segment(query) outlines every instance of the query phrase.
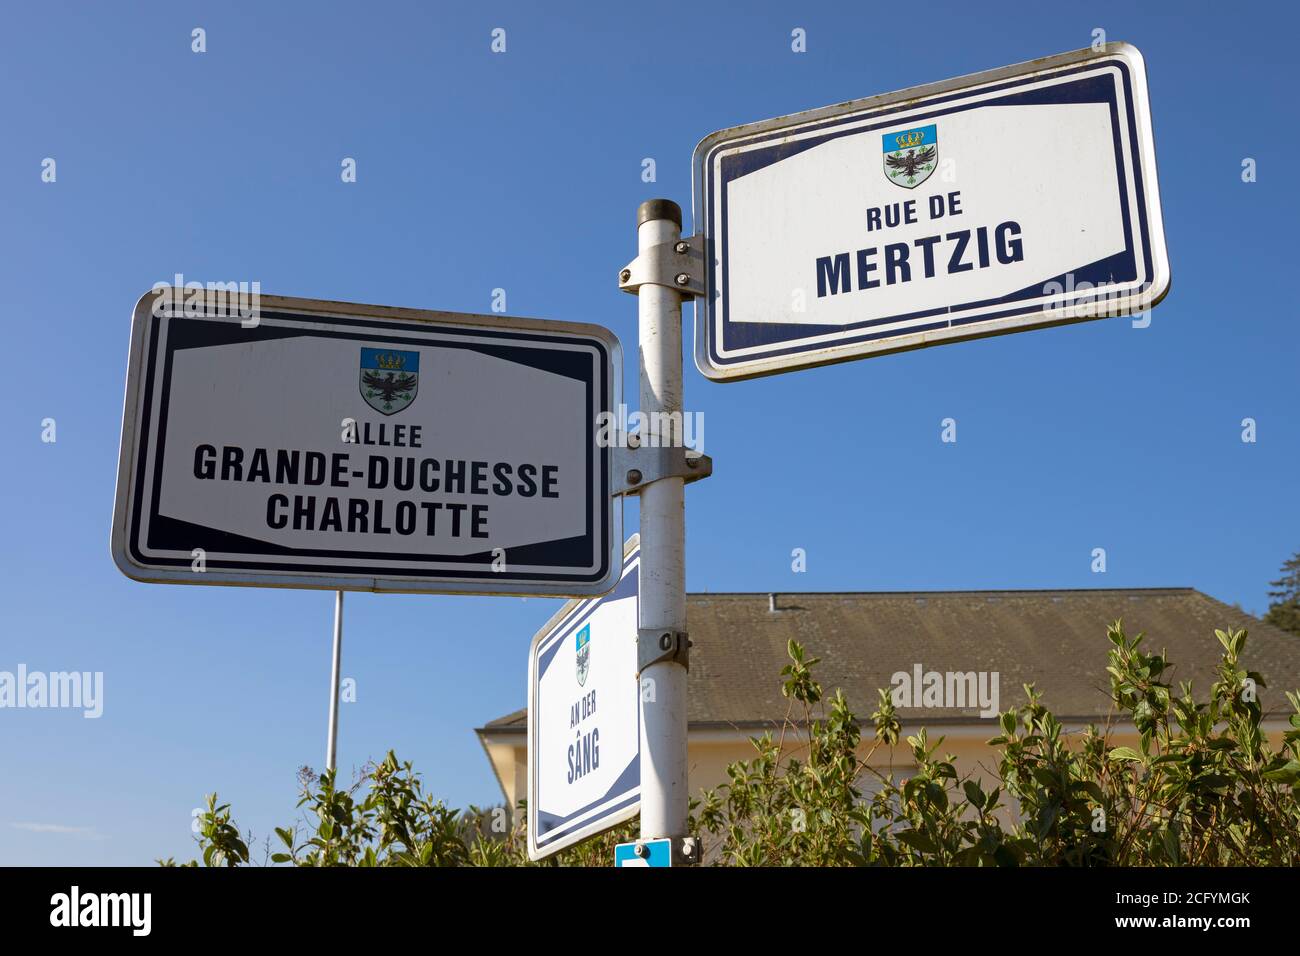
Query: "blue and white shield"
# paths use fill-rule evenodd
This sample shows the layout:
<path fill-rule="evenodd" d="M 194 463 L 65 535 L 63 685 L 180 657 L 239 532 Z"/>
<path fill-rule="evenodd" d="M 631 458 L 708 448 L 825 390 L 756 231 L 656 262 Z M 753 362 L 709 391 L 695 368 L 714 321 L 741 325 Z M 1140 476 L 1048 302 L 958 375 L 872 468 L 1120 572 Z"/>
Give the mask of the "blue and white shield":
<path fill-rule="evenodd" d="M 928 178 L 937 166 L 937 128 L 935 124 L 896 131 L 882 135 L 883 170 L 888 180 L 905 188 L 914 188 Z"/>
<path fill-rule="evenodd" d="M 419 373 L 419 352 L 362 347 L 360 351 L 359 389 L 362 396 L 371 407 L 385 415 L 392 415 L 408 407 L 416 398 Z"/>
<path fill-rule="evenodd" d="M 589 672 L 590 660 L 590 624 L 585 624 L 576 634 L 576 674 L 579 685 L 584 685 Z"/>

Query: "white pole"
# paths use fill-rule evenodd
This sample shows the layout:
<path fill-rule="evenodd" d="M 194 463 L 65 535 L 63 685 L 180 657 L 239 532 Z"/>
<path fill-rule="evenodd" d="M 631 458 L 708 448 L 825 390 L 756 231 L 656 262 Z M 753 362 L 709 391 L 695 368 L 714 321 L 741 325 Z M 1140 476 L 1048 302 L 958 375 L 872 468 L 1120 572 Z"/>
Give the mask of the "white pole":
<path fill-rule="evenodd" d="M 333 644 L 331 678 L 331 690 L 329 710 L 329 727 L 328 732 L 326 770 L 334 770 L 336 766 L 338 723 L 338 708 L 340 692 L 340 678 L 343 608 L 343 590 L 337 590 L 335 600 Z"/>
<path fill-rule="evenodd" d="M 677 661 L 660 661 L 641 673 L 641 836 L 643 840 L 687 837 L 688 796 L 687 783 L 687 669 Z M 684 481 L 679 476 L 653 481 L 640 493 L 640 627 L 683 633 L 686 629 Z M 649 283 L 639 287 L 640 411 L 649 417 L 644 439 L 680 446 L 682 435 L 653 435 L 651 423 L 664 425 L 681 420 L 682 405 L 682 363 L 681 294 L 675 288 Z M 638 208 L 638 255 L 644 256 L 651 247 L 681 239 L 681 208 L 669 200 L 649 200 Z"/>

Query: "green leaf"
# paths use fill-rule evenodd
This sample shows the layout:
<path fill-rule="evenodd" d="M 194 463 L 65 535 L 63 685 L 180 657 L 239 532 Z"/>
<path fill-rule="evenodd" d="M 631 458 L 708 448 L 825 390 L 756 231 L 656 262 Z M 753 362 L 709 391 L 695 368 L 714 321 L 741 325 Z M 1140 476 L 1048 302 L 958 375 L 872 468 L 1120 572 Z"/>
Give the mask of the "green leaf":
<path fill-rule="evenodd" d="M 999 845 L 994 851 L 993 855 L 994 859 L 998 866 L 1003 867 L 1019 867 L 1019 862 L 1012 850 L 1005 845 Z"/>
<path fill-rule="evenodd" d="M 1263 772 L 1264 778 L 1273 781 L 1293 785 L 1300 781 L 1300 762 L 1291 759 L 1284 766 Z"/>
<path fill-rule="evenodd" d="M 915 830 L 908 830 L 898 833 L 897 837 L 899 841 L 915 849 L 925 853 L 937 853 L 937 848 L 933 841 L 925 834 Z"/>
<path fill-rule="evenodd" d="M 1221 774 L 1205 774 L 1197 778 L 1196 781 L 1200 786 L 1210 790 L 1220 790 L 1230 786 L 1233 782 L 1233 778 L 1229 776 Z"/>
<path fill-rule="evenodd" d="M 1045 789 L 1051 790 L 1055 788 L 1058 782 L 1057 776 L 1047 769 L 1042 767 L 1034 767 L 1032 770 L 1032 775 L 1037 782 Z"/>
<path fill-rule="evenodd" d="M 1141 762 L 1144 758 L 1139 752 L 1129 747 L 1122 746 L 1113 748 L 1108 753 L 1108 758 L 1112 761 L 1134 761 Z"/>

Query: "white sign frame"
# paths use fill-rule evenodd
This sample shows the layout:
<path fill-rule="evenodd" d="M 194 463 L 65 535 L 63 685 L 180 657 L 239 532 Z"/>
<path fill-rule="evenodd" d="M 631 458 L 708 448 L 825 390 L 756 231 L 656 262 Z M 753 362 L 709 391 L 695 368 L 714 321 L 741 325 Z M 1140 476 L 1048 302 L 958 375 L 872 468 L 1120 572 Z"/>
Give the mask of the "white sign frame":
<path fill-rule="evenodd" d="M 639 687 L 635 670 L 636 652 L 636 622 L 639 618 L 639 576 L 641 555 L 639 534 L 634 534 L 626 541 L 619 586 L 600 598 L 567 602 L 534 636 L 529 649 L 527 732 L 528 852 L 530 860 L 540 860 L 633 818 L 640 812 L 640 780 L 641 740 Z M 539 838 L 538 815 L 546 804 L 541 796 L 539 751 L 543 744 L 540 722 L 540 657 L 549 650 L 552 654 L 579 631 L 605 602 L 626 599 L 625 589 L 630 590 L 634 613 L 633 624 L 626 638 L 629 646 L 622 648 L 632 666 L 627 676 L 632 708 L 636 711 L 636 759 L 626 771 L 628 786 L 605 794 L 596 805 L 579 811 L 550 829 L 563 829 L 561 835 Z"/>
<path fill-rule="evenodd" d="M 705 295 L 695 299 L 695 361 L 702 374 L 715 381 L 732 381 L 952 342 L 1142 312 L 1159 303 L 1169 291 L 1170 273 L 1164 236 L 1144 61 L 1140 51 L 1126 43 L 1107 43 L 1102 51 L 1086 49 L 927 85 L 715 132 L 701 140 L 693 155 L 694 227 L 706 243 Z M 765 307 L 770 315 L 762 321 L 735 321 L 729 314 L 726 273 L 728 253 L 722 202 L 728 189 L 718 187 L 722 158 L 764 148 L 770 152 L 748 159 L 749 165 L 775 165 L 798 153 L 801 138 L 820 144 L 834 137 L 869 133 L 899 125 L 919 125 L 1025 88 L 1039 89 L 1094 74 L 1114 74 L 1115 154 L 1125 189 L 1119 199 L 1125 223 L 1126 255 L 1132 254 L 1135 278 L 1102 295 L 1085 288 L 1027 298 L 950 305 L 913 316 L 879 318 L 836 326 L 802 326 L 769 317 L 795 314 L 791 296 Z M 731 176 L 734 183 L 747 169 Z"/>
<path fill-rule="evenodd" d="M 578 597 L 605 593 L 617 583 L 620 570 L 619 543 L 622 539 L 622 505 L 614 500 L 614 449 L 600 439 L 600 415 L 616 412 L 621 395 L 622 357 L 618 339 L 610 330 L 594 325 L 491 315 L 462 314 L 266 295 L 260 295 L 256 323 L 229 312 L 215 313 L 199 293 L 203 306 L 185 309 L 181 290 L 158 292 L 157 287 L 138 301 L 133 318 L 111 546 L 117 567 L 131 579 L 154 583 L 284 587 L 406 593 L 519 594 Z M 394 348 L 467 349 L 473 359 L 486 352 L 508 376 L 514 376 L 515 356 L 540 362 L 562 351 L 591 366 L 582 410 L 595 422 L 582 472 L 586 472 L 582 566 L 536 560 L 549 541 L 533 547 L 531 565 L 511 566 L 507 547 L 504 570 L 496 571 L 483 555 L 433 554 L 427 551 L 350 552 L 372 558 L 348 557 L 349 551 L 283 550 L 270 559 L 243 540 L 244 551 L 203 548 L 201 557 L 175 540 L 167 551 L 151 544 L 145 524 L 158 518 L 161 478 L 153 477 L 166 429 L 156 427 L 170 397 L 170 355 L 167 332 L 194 337 L 197 328 L 177 322 L 226 322 L 233 328 L 217 331 L 234 342 L 251 341 L 254 333 L 348 338 Z M 203 530 L 233 541 L 239 539 L 219 527 L 198 526 Z"/>

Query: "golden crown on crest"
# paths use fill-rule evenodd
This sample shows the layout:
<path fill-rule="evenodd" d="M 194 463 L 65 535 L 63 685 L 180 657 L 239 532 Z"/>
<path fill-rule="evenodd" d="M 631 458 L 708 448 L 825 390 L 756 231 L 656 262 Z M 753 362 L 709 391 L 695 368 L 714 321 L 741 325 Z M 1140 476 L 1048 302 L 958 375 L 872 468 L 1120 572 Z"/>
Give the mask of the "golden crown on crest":
<path fill-rule="evenodd" d="M 404 356 L 394 353 L 388 354 L 379 354 L 376 359 L 379 368 L 390 370 L 402 370 L 405 360 Z"/>
<path fill-rule="evenodd" d="M 920 130 L 913 130 L 897 135 L 895 138 L 899 148 L 910 148 L 921 144 L 925 137 L 924 131 Z"/>

